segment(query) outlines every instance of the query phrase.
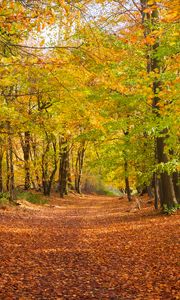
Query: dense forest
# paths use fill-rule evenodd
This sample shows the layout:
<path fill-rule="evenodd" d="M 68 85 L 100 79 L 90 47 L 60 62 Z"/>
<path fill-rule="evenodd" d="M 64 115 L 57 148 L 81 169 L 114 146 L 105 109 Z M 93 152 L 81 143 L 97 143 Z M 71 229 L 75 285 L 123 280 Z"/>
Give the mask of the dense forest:
<path fill-rule="evenodd" d="M 179 0 L 163 0 L 159 1 L 149 0 L 93 0 L 76 1 L 66 0 L 43 1 L 29 0 L 1 0 L 0 5 L 0 186 L 1 198 L 8 193 L 11 203 L 16 201 L 18 188 L 26 190 L 34 189 L 48 195 L 55 190 L 62 199 L 69 191 L 82 192 L 90 192 L 125 191 L 130 202 L 133 193 L 147 193 L 154 198 L 155 208 L 161 207 L 169 210 L 177 208 L 180 201 L 179 162 L 179 123 L 180 119 L 179 108 L 179 73 L 178 68 L 180 48 L 179 29 Z"/>
<path fill-rule="evenodd" d="M 180 77 L 179 65 L 180 59 L 180 4 L 178 0 L 0 0 L 0 262 L 0 299 L 7 300 L 178 300 L 180 295 L 179 282 L 180 165 L 179 161 L 180 153 Z"/>

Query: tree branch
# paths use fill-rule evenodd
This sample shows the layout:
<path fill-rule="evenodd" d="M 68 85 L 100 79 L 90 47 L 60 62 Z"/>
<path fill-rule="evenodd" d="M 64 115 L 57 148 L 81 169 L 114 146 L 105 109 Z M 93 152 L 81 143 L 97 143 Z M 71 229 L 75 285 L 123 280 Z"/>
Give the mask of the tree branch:
<path fill-rule="evenodd" d="M 42 47 L 36 46 L 32 46 L 17 44 L 10 43 L 6 43 L 7 46 L 11 46 L 19 48 L 33 49 L 37 50 L 41 50 L 56 49 L 77 49 L 81 47 L 84 43 L 81 44 L 77 46 L 46 46 Z"/>

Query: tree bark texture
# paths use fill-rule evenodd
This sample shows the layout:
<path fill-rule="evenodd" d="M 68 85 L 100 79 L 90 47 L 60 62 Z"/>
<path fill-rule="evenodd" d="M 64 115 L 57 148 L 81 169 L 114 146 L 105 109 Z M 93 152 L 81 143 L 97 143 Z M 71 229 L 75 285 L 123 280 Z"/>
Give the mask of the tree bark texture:
<path fill-rule="evenodd" d="M 4 192 L 3 191 L 3 149 L 1 144 L 0 146 L 0 193 Z"/>
<path fill-rule="evenodd" d="M 25 175 L 24 184 L 24 188 L 25 190 L 29 190 L 31 185 L 30 168 L 30 138 L 31 138 L 29 130 L 24 133 L 24 137 L 20 132 L 19 137 L 20 135 L 21 146 L 23 151 L 24 161 L 24 171 Z"/>
<path fill-rule="evenodd" d="M 176 204 L 176 199 L 173 185 L 172 178 L 165 170 L 160 173 L 159 185 L 160 197 L 160 201 L 162 208 L 165 205 L 170 208 Z M 144 32 L 145 36 L 154 30 L 157 30 L 159 17 L 158 9 L 155 1 L 149 5 L 147 0 L 141 0 L 142 14 L 142 21 L 144 28 Z M 149 46 L 148 53 L 150 53 L 150 58 L 148 54 L 147 63 L 147 70 L 148 74 L 151 71 L 161 72 L 160 63 L 157 53 L 159 46 L 159 42 L 157 37 L 156 40 L 152 46 Z M 157 156 L 157 163 L 161 163 L 165 164 L 168 162 L 168 158 L 165 152 L 165 146 L 166 138 L 168 134 L 168 129 L 164 128 L 160 134 L 160 136 L 156 138 L 155 142 L 156 146 Z M 158 106 L 160 100 L 157 94 L 161 87 L 161 83 L 157 77 L 154 81 L 153 86 L 154 97 L 152 105 L 152 112 L 156 115 L 157 119 L 161 117 L 159 113 L 159 104 Z M 152 8 L 152 13 L 145 13 L 143 9 Z"/>
<path fill-rule="evenodd" d="M 85 153 L 85 142 L 83 142 L 80 146 L 77 152 L 77 155 L 75 167 L 75 191 L 80 194 L 81 192 L 81 182 L 83 166 Z"/>
<path fill-rule="evenodd" d="M 8 179 L 7 185 L 10 196 L 10 200 L 12 203 L 15 199 L 14 190 L 15 186 L 14 181 L 14 173 L 13 156 L 13 151 L 12 138 L 10 133 L 11 129 L 11 126 L 9 121 L 7 121 L 8 140 L 7 149 L 7 168 L 8 174 L 7 181 Z"/>
<path fill-rule="evenodd" d="M 125 178 L 125 191 L 127 195 L 128 201 L 132 201 L 131 195 L 131 191 L 129 182 L 129 178 L 127 174 L 128 174 L 128 163 L 126 159 L 124 164 Z"/>
<path fill-rule="evenodd" d="M 46 143 L 42 157 L 42 183 L 44 195 L 49 196 L 51 192 L 52 183 L 57 169 L 56 147 L 56 143 L 55 139 L 53 139 L 51 140 L 46 134 Z M 53 151 L 53 161 L 49 161 L 49 159 L 50 159 L 48 155 L 50 150 Z M 51 146 L 51 150 L 50 148 Z"/>
<path fill-rule="evenodd" d="M 68 148 L 67 141 L 63 139 L 61 139 L 60 142 L 60 157 L 59 174 L 59 187 L 60 197 L 63 198 L 65 194 L 69 193 L 68 192 L 68 163 L 69 153 Z"/>

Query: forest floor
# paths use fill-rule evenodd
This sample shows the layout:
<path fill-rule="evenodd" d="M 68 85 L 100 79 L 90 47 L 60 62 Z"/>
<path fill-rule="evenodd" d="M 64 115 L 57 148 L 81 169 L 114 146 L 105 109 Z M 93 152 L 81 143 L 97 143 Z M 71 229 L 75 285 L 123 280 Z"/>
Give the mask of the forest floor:
<path fill-rule="evenodd" d="M 127 202 L 125 198 L 94 196 L 87 195 L 83 197 L 72 196 L 65 199 L 58 199 L 55 195 L 51 198 L 50 205 L 39 206 L 24 202 L 21 206 L 14 208 L 0 209 L 0 300 L 12 300 L 16 299 L 23 300 L 53 300 L 57 299 L 68 300 L 91 299 L 104 300 L 108 299 L 115 300 L 160 300 L 180 299 L 180 292 L 178 282 L 179 267 L 178 256 L 179 247 L 178 242 L 180 232 L 178 225 L 180 221 L 178 214 L 166 216 L 154 211 L 152 204 L 148 204 L 147 199 L 142 199 L 141 210 L 135 208 L 136 204 Z"/>

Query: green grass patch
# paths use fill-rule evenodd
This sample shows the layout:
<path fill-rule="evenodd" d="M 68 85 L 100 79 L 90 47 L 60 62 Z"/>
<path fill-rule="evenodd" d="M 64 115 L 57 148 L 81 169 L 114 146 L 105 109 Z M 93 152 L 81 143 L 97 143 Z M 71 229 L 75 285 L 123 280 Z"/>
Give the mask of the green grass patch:
<path fill-rule="evenodd" d="M 104 190 L 103 193 L 104 195 L 109 196 L 117 196 L 117 195 L 114 191 L 108 190 Z"/>
<path fill-rule="evenodd" d="M 21 191 L 23 192 L 18 192 L 16 197 L 18 198 L 16 199 L 24 199 L 29 202 L 35 204 L 41 204 L 39 205 L 47 204 L 48 202 L 48 200 L 43 198 L 43 196 L 38 194 L 35 194 L 29 191 Z"/>
<path fill-rule="evenodd" d="M 176 211 L 180 209 L 180 204 L 177 204 L 171 207 L 168 207 L 165 203 L 163 206 L 163 210 L 162 210 L 164 214 L 171 215 L 175 213 Z"/>
<path fill-rule="evenodd" d="M 4 206 L 9 205 L 9 202 L 10 196 L 8 192 L 6 192 L 2 193 L 4 192 L 0 193 L 0 207 Z"/>
<path fill-rule="evenodd" d="M 105 187 L 101 187 L 100 189 L 96 190 L 96 193 L 100 195 L 111 196 L 109 197 L 114 196 L 119 196 L 119 192 L 118 194 L 116 191 L 109 189 Z"/>

